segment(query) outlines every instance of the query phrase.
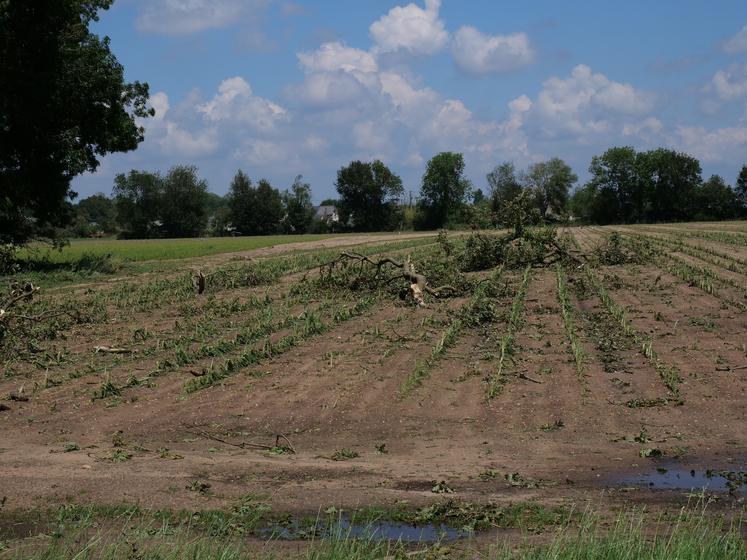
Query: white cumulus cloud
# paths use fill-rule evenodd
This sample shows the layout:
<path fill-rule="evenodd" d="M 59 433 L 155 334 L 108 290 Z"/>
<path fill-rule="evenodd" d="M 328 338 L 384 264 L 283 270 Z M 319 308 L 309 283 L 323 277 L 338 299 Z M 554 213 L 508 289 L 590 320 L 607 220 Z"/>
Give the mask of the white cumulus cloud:
<path fill-rule="evenodd" d="M 153 120 L 158 121 L 162 121 L 168 112 L 170 107 L 168 95 L 164 92 L 158 92 L 150 96 L 149 101 L 150 106 L 155 110 L 155 115 L 153 116 Z"/>
<path fill-rule="evenodd" d="M 157 141 L 165 153 L 185 157 L 197 157 L 207 155 L 215 152 L 219 145 L 217 137 L 217 133 L 215 129 L 208 129 L 195 132 L 194 133 L 184 129 L 177 122 L 167 122 L 165 125 L 165 131 Z"/>
<path fill-rule="evenodd" d="M 747 25 L 745 25 L 737 34 L 733 36 L 724 43 L 723 48 L 727 53 L 738 53 L 747 52 Z"/>
<path fill-rule="evenodd" d="M 565 132 L 578 134 L 603 133 L 611 130 L 613 116 L 618 115 L 642 115 L 654 108 L 654 96 L 650 93 L 639 90 L 628 84 L 613 81 L 600 73 L 594 73 L 587 65 L 577 65 L 568 78 L 553 77 L 545 81 L 535 104 L 536 112 L 546 133 Z"/>
<path fill-rule="evenodd" d="M 233 24 L 245 18 L 250 17 L 260 10 L 264 9 L 267 0 L 148 0 L 144 5 L 136 21 L 137 28 L 148 33 L 171 35 L 188 34 L 210 29 L 218 28 Z"/>
<path fill-rule="evenodd" d="M 403 6 L 396 6 L 370 26 L 370 34 L 376 44 L 376 51 L 381 52 L 393 52 L 401 49 L 417 54 L 433 54 L 443 49 L 449 41 L 449 35 L 445 28 L 443 21 L 439 18 L 440 0 L 425 0 L 425 9 L 413 3 Z"/>
<path fill-rule="evenodd" d="M 742 157 L 747 146 L 747 127 L 727 127 L 710 130 L 699 126 L 678 126 L 676 130 L 676 135 L 673 142 L 677 147 L 705 162 L 715 162 L 732 161 Z"/>
<path fill-rule="evenodd" d="M 534 58 L 534 52 L 528 37 L 525 33 L 516 33 L 508 35 L 485 35 L 475 28 L 470 26 L 463 26 L 456 32 L 452 45 L 452 53 L 457 66 L 464 72 L 475 75 L 480 75 L 515 69 L 531 63 Z"/>
<path fill-rule="evenodd" d="M 624 125 L 622 130 L 623 136 L 644 136 L 651 133 L 657 134 L 663 130 L 663 123 L 658 119 L 654 117 L 649 117 L 640 122 L 634 123 L 628 123 Z"/>
<path fill-rule="evenodd" d="M 229 120 L 238 121 L 248 126 L 261 130 L 269 130 L 275 127 L 278 122 L 287 118 L 287 111 L 280 106 L 266 99 L 252 95 L 251 85 L 241 77 L 234 77 L 225 80 L 219 85 L 218 93 L 209 101 L 196 107 L 197 111 L 203 115 L 206 120 L 213 122 Z"/>
<path fill-rule="evenodd" d="M 339 42 L 331 42 L 321 45 L 316 51 L 298 53 L 298 58 L 305 72 L 334 72 L 340 70 L 347 72 L 377 72 L 378 66 L 375 58 L 370 52 L 348 47 Z"/>
<path fill-rule="evenodd" d="M 732 67 L 726 70 L 721 70 L 717 71 L 708 87 L 706 89 L 715 91 L 718 96 L 721 100 L 729 100 L 742 97 L 747 95 L 747 65 Z"/>
<path fill-rule="evenodd" d="M 522 113 L 526 112 L 530 110 L 533 104 L 530 98 L 526 95 L 522 95 L 512 100 L 509 104 L 509 108 L 514 112 L 518 113 Z"/>

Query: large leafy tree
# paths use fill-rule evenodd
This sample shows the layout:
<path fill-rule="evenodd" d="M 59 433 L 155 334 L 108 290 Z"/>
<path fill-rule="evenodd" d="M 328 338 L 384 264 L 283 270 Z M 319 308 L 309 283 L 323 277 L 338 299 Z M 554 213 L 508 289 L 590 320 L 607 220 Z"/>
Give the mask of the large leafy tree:
<path fill-rule="evenodd" d="M 639 177 L 638 162 L 638 155 L 633 147 L 615 147 L 609 149 L 600 156 L 594 156 L 591 161 L 589 171 L 592 177 L 587 185 L 588 192 L 594 193 L 594 201 L 590 208 L 591 218 L 597 223 L 634 222 L 643 220 L 645 216 L 645 206 L 646 200 L 643 183 Z"/>
<path fill-rule="evenodd" d="M 425 217 L 425 226 L 433 228 L 442 227 L 450 220 L 454 219 L 461 210 L 464 204 L 466 196 L 470 189 L 470 183 L 464 176 L 465 163 L 462 153 L 442 152 L 430 159 L 423 176 L 420 194 L 421 202 Z"/>
<path fill-rule="evenodd" d="M 254 233 L 256 229 L 255 213 L 254 212 L 256 200 L 256 189 L 253 187 L 251 179 L 242 171 L 238 170 L 231 183 L 228 195 L 228 204 L 231 226 L 239 233 L 247 235 Z"/>
<path fill-rule="evenodd" d="M 338 207 L 343 224 L 351 221 L 355 229 L 365 231 L 373 231 L 391 229 L 396 226 L 396 202 L 403 192 L 402 182 L 399 176 L 394 173 L 382 161 L 376 160 L 372 163 L 355 161 L 337 171 L 336 189 L 340 196 Z"/>
<path fill-rule="evenodd" d="M 208 216 L 208 194 L 206 181 L 197 177 L 197 168 L 193 166 L 175 166 L 169 170 L 163 181 L 162 195 L 160 207 L 160 217 L 164 234 L 171 238 L 194 237 L 202 235 L 206 228 Z"/>
<path fill-rule="evenodd" d="M 713 175 L 696 189 L 695 193 L 693 218 L 701 220 L 721 220 L 738 217 L 740 211 L 739 204 L 736 193 L 730 186 L 726 184 L 723 178 L 718 175 Z"/>
<path fill-rule="evenodd" d="M 747 165 L 743 165 L 738 176 L 736 183 L 736 194 L 739 204 L 740 202 L 742 213 L 747 215 Z"/>
<path fill-rule="evenodd" d="M 209 199 L 206 182 L 198 178 L 196 166 L 175 166 L 164 176 L 158 173 L 133 170 L 126 174 L 116 175 L 113 192 L 118 221 L 122 230 L 122 236 L 129 238 L 176 237 L 196 237 L 204 232 L 207 224 Z"/>
<path fill-rule="evenodd" d="M 285 213 L 283 221 L 283 229 L 288 233 L 305 233 L 310 229 L 314 215 L 314 208 L 311 198 L 311 189 L 310 184 L 303 182 L 303 176 L 299 175 L 295 179 L 290 190 L 283 193 L 283 202 Z"/>
<path fill-rule="evenodd" d="M 148 84 L 125 82 L 122 67 L 110 49 L 110 41 L 88 32 L 89 23 L 97 20 L 99 11 L 108 9 L 114 0 L 1 0 L 0 5 L 0 241 L 22 243 L 34 236 L 53 236 L 56 228 L 69 218 L 67 201 L 75 196 L 69 185 L 76 175 L 97 169 L 99 158 L 107 153 L 134 150 L 143 138 L 143 129 L 135 119 L 153 114 L 146 106 L 148 95 Z"/>
<path fill-rule="evenodd" d="M 565 211 L 568 201 L 570 189 L 578 179 L 568 164 L 559 158 L 553 158 L 546 162 L 539 162 L 531 165 L 523 175 L 523 181 L 527 189 L 532 193 L 536 205 L 542 216 L 547 216 L 551 213 L 557 215 Z"/>
<path fill-rule="evenodd" d="M 163 179 L 160 174 L 144 171 L 132 170 L 127 174 L 119 174 L 115 177 L 113 191 L 117 220 L 122 230 L 121 235 L 126 238 L 143 238 L 158 237 L 162 235 L 162 225 L 160 211 L 163 199 Z"/>
<path fill-rule="evenodd" d="M 255 208 L 254 207 L 256 228 L 252 233 L 259 235 L 266 235 L 275 234 L 279 232 L 284 212 L 282 197 L 278 189 L 274 188 L 267 180 L 261 179 L 257 186 Z"/>
<path fill-rule="evenodd" d="M 78 216 L 88 225 L 97 224 L 99 231 L 110 233 L 116 231 L 116 211 L 113 200 L 102 193 L 98 193 L 79 201 L 77 205 Z"/>
<path fill-rule="evenodd" d="M 491 204 L 493 212 L 497 212 L 507 204 L 516 198 L 522 192 L 522 186 L 517 176 L 514 164 L 511 162 L 504 162 L 496 167 L 486 175 L 487 180 L 490 190 Z"/>
<path fill-rule="evenodd" d="M 696 190 L 701 183 L 701 167 L 698 160 L 686 154 L 677 152 L 669 149 L 659 148 L 639 155 L 638 171 L 644 184 L 647 196 L 650 201 L 650 209 L 648 213 L 648 219 L 652 221 L 680 221 L 689 219 L 692 215 L 694 198 Z"/>
<path fill-rule="evenodd" d="M 231 225 L 239 233 L 246 235 L 265 235 L 278 233 L 284 212 L 281 194 L 267 180 L 261 179 L 255 188 L 251 180 L 243 171 L 239 170 L 232 181 L 228 197 L 228 206 Z"/>

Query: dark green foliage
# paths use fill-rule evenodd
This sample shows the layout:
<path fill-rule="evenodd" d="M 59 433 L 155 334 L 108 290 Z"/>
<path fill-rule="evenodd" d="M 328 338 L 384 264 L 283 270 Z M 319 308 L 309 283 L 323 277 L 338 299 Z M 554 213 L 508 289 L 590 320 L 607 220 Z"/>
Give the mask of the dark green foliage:
<path fill-rule="evenodd" d="M 503 244 L 499 241 L 503 238 L 494 235 L 479 233 L 474 233 L 467 239 L 464 250 L 460 256 L 460 268 L 468 272 L 472 271 L 485 270 L 495 267 L 500 263 L 503 257 Z"/>
<path fill-rule="evenodd" d="M 354 229 L 360 231 L 377 231 L 394 229 L 399 223 L 396 201 L 403 193 L 402 180 L 378 159 L 372 163 L 355 161 L 337 171 L 336 189 L 340 196 L 338 207 L 342 223 L 346 224 L 350 221 Z"/>
<path fill-rule="evenodd" d="M 248 233 L 255 229 L 254 216 L 254 208 L 256 200 L 256 191 L 253 186 L 251 180 L 242 170 L 238 170 L 231 183 L 227 197 L 228 203 L 228 220 L 232 229 L 239 233 Z"/>
<path fill-rule="evenodd" d="M 570 188 L 578 179 L 569 166 L 559 158 L 553 158 L 546 162 L 540 162 L 530 166 L 522 177 L 525 189 L 529 190 L 542 217 L 548 219 L 558 219 L 566 210 Z"/>
<path fill-rule="evenodd" d="M 598 223 L 629 222 L 641 221 L 645 216 L 645 185 L 639 173 L 638 166 L 638 155 L 632 147 L 616 147 L 608 150 L 600 156 L 594 156 L 589 168 L 592 178 L 583 190 L 590 193 L 592 198 L 589 202 L 591 206 L 588 210 L 592 219 Z"/>
<path fill-rule="evenodd" d="M 243 171 L 239 170 L 232 181 L 228 197 L 228 206 L 231 226 L 235 232 L 244 235 L 267 235 L 277 233 L 280 229 L 280 223 L 284 213 L 283 202 L 280 192 L 276 189 L 265 179 L 260 180 L 256 188 L 252 184 L 251 180 Z"/>
<path fill-rule="evenodd" d="M 638 161 L 638 169 L 648 196 L 650 207 L 648 217 L 649 221 L 681 221 L 690 219 L 694 195 L 701 182 L 701 169 L 699 161 L 686 154 L 662 148 L 639 154 Z"/>
<path fill-rule="evenodd" d="M 574 194 L 572 201 L 572 210 L 575 215 L 595 223 L 623 223 L 725 219 L 739 217 L 739 186 L 736 192 L 719 177 L 714 175 L 707 182 L 702 183 L 700 163 L 689 155 L 664 148 L 638 153 L 632 147 L 616 147 L 608 150 L 602 155 L 593 157 L 589 170 L 592 176 L 591 180 Z M 747 170 L 743 179 L 747 182 Z"/>
<path fill-rule="evenodd" d="M 309 184 L 303 182 L 303 177 L 299 174 L 295 179 L 290 191 L 283 192 L 283 203 L 285 214 L 282 222 L 282 226 L 285 233 L 303 234 L 310 230 L 314 216 L 314 207 L 311 200 L 311 189 Z"/>
<path fill-rule="evenodd" d="M 479 205 L 485 201 L 486 199 L 482 189 L 479 188 L 474 191 L 471 194 L 472 201 L 473 205 Z"/>
<path fill-rule="evenodd" d="M 148 85 L 137 82 L 125 83 L 123 69 L 110 49 L 110 41 L 88 32 L 89 23 L 98 20 L 98 12 L 109 8 L 113 0 L 7 0 L 0 3 L 0 194 L 0 241 L 22 243 L 35 236 L 57 237 L 57 227 L 70 222 L 72 215 L 66 201 L 76 195 L 70 191 L 70 182 L 75 176 L 97 169 L 99 158 L 107 153 L 134 150 L 143 139 L 143 130 L 134 118 L 152 116 L 153 110 L 147 109 Z"/>
<path fill-rule="evenodd" d="M 694 207 L 692 213 L 693 218 L 697 220 L 721 220 L 733 218 L 738 216 L 740 212 L 739 202 L 737 197 L 737 193 L 718 175 L 713 175 L 696 189 L 694 199 Z"/>
<path fill-rule="evenodd" d="M 256 199 L 254 209 L 255 221 L 255 229 L 249 233 L 260 235 L 269 235 L 279 232 L 280 222 L 283 216 L 283 207 L 282 198 L 280 192 L 276 189 L 265 179 L 261 179 L 258 184 L 256 191 Z"/>
<path fill-rule="evenodd" d="M 141 238 L 158 237 L 161 232 L 158 222 L 159 214 L 158 210 L 160 206 L 162 194 L 162 179 L 160 174 L 143 171 L 131 170 L 128 175 L 118 174 L 115 178 L 115 182 L 113 191 L 118 222 L 122 230 L 122 236 L 126 238 Z"/>
<path fill-rule="evenodd" d="M 176 166 L 169 170 L 164 180 L 161 207 L 161 216 L 163 231 L 167 238 L 196 237 L 201 236 L 207 226 L 207 205 L 208 201 L 207 184 L 204 180 L 198 179 L 196 166 Z"/>
<path fill-rule="evenodd" d="M 491 207 L 494 213 L 498 213 L 509 203 L 522 192 L 523 188 L 517 177 L 514 164 L 511 162 L 505 162 L 495 168 L 486 176 L 490 191 L 490 195 Z"/>
<path fill-rule="evenodd" d="M 624 244 L 620 235 L 618 232 L 613 232 L 605 238 L 600 245 L 596 246 L 593 250 L 593 255 L 597 263 L 603 265 L 618 265 L 632 263 L 642 264 L 651 258 L 651 249 L 647 250 L 644 246 L 645 242 L 641 242 L 634 250 Z"/>
<path fill-rule="evenodd" d="M 196 166 L 174 166 L 164 177 L 157 173 L 133 170 L 128 175 L 120 174 L 115 177 L 115 183 L 113 191 L 118 221 L 122 230 L 121 235 L 126 238 L 184 237 L 195 237 L 201 235 L 206 228 L 208 213 L 207 207 L 208 201 L 207 185 L 205 181 L 198 178 Z"/>
<path fill-rule="evenodd" d="M 5 244 L 0 244 L 0 274 L 7 274 L 15 272 L 18 268 L 17 258 L 18 246 L 11 243 L 7 243 Z"/>
<path fill-rule="evenodd" d="M 424 226 L 429 229 L 439 228 L 459 219 L 459 214 L 463 208 L 466 196 L 470 189 L 470 182 L 463 176 L 465 167 L 464 159 L 462 153 L 442 152 L 430 159 L 422 179 L 422 184 L 420 194 L 420 204 L 423 211 Z"/>
<path fill-rule="evenodd" d="M 736 193 L 738 201 L 741 207 L 742 216 L 747 216 L 747 165 L 743 165 L 738 176 L 736 183 Z"/>
<path fill-rule="evenodd" d="M 117 230 L 116 217 L 116 209 L 113 200 L 101 193 L 97 193 L 80 201 L 75 207 L 75 216 L 72 231 L 75 236 L 84 237 L 99 234 L 112 233 Z"/>
<path fill-rule="evenodd" d="M 510 200 L 505 201 L 499 210 L 496 215 L 498 222 L 504 227 L 511 228 L 514 232 L 515 236 L 521 236 L 526 228 L 533 225 L 540 225 L 543 221 L 542 216 L 539 209 L 535 206 L 531 194 L 528 190 L 522 190 Z"/>

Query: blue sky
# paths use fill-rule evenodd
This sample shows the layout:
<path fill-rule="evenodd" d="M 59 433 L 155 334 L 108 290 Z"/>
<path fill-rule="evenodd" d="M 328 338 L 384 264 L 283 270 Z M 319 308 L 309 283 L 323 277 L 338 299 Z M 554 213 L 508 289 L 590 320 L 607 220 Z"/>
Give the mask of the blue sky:
<path fill-rule="evenodd" d="M 481 0 L 422 0 L 412 3 L 384 0 L 330 1 L 276 0 L 117 0 L 92 29 L 111 38 L 113 51 L 125 67 L 128 80 L 148 81 L 156 117 L 145 121 L 146 141 L 134 152 L 106 156 L 98 172 L 77 178 L 72 186 L 83 197 L 98 192 L 110 193 L 114 175 L 134 168 L 165 171 L 175 164 L 195 164 L 213 192 L 224 194 L 239 167 L 255 179 L 266 178 L 279 189 L 288 188 L 298 173 L 311 183 L 315 201 L 334 195 L 335 170 L 354 159 L 381 159 L 402 177 L 407 190 L 417 193 L 425 164 L 433 154 L 446 150 L 463 152 L 474 187 L 485 187 L 485 175 L 493 166 L 510 159 L 520 168 L 556 156 L 566 159 L 584 182 L 591 157 L 614 145 L 631 145 L 641 150 L 664 145 L 700 158 L 705 176 L 718 172 L 731 184 L 747 158 L 747 6 L 744 1 L 566 2 L 547 0 L 518 3 Z"/>

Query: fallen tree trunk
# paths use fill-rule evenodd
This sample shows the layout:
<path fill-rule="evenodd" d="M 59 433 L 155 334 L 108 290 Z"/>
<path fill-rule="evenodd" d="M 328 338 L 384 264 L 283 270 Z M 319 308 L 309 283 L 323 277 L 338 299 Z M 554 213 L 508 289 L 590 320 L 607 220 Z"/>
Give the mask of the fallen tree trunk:
<path fill-rule="evenodd" d="M 338 258 L 321 266 L 319 271 L 323 272 L 326 267 L 330 272 L 338 264 L 342 263 L 357 262 L 363 264 L 368 264 L 376 268 L 375 276 L 380 276 L 382 269 L 387 265 L 400 269 L 401 273 L 388 279 L 387 283 L 400 278 L 407 280 L 410 284 L 410 295 L 420 306 L 425 305 L 423 294 L 427 293 L 435 297 L 442 297 L 445 292 L 456 293 L 456 288 L 447 285 L 434 288 L 428 285 L 427 279 L 424 275 L 417 272 L 414 265 L 409 257 L 402 263 L 398 262 L 391 258 L 386 257 L 376 260 L 369 258 L 368 256 L 353 252 L 341 252 Z"/>

